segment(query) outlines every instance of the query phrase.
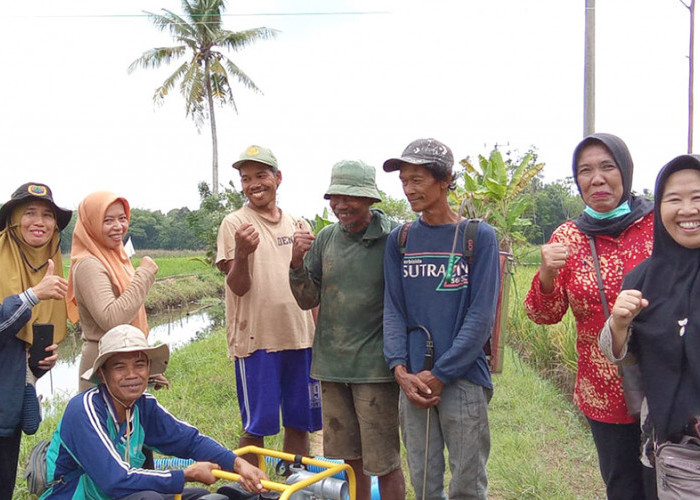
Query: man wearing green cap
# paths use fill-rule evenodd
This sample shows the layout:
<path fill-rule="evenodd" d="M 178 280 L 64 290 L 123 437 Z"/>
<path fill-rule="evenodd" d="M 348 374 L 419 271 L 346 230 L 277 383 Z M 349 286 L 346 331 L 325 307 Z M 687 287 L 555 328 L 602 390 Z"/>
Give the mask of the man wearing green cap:
<path fill-rule="evenodd" d="M 264 437 L 279 433 L 280 409 L 285 430 L 284 451 L 295 454 L 309 455 L 308 433 L 321 429 L 321 403 L 319 382 L 309 377 L 314 326 L 312 313 L 299 308 L 288 286 L 288 267 L 292 252 L 293 233 L 297 229 L 309 229 L 309 225 L 302 219 L 292 217 L 277 206 L 276 191 L 282 180 L 276 158 L 268 148 L 254 145 L 247 148 L 233 165 L 239 171 L 243 191 L 249 202 L 223 219 L 217 238 L 217 266 L 226 276 L 226 318 L 229 355 L 234 358 L 238 399 L 244 432 L 240 439 L 240 446 L 251 445 L 264 446 Z"/>
<path fill-rule="evenodd" d="M 298 305 L 308 310 L 321 304 L 313 346 L 312 376 L 322 381 L 324 456 L 343 459 L 354 468 L 357 479 L 357 499 L 370 499 L 370 475 L 378 476 L 381 499 L 405 499 L 405 486 L 399 450 L 398 413 L 399 388 L 383 356 L 383 255 L 388 234 L 395 225 L 381 210 L 369 208 L 382 199 L 375 185 L 375 169 L 359 161 L 341 161 L 333 167 L 330 186 L 325 195 L 339 222 L 323 229 L 316 238 L 307 230 L 295 232 L 290 269 L 290 284 Z"/>

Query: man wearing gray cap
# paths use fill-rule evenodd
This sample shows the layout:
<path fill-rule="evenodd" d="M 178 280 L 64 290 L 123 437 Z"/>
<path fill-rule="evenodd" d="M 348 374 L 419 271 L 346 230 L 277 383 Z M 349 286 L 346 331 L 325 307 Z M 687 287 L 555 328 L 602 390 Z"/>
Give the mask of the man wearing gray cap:
<path fill-rule="evenodd" d="M 217 266 L 226 276 L 226 326 L 230 358 L 234 358 L 238 399 L 244 432 L 239 441 L 240 446 L 253 445 L 264 447 L 264 437 L 278 434 L 280 426 L 280 409 L 284 428 L 284 451 L 294 454 L 309 455 L 309 433 L 321 428 L 320 384 L 309 376 L 314 325 L 311 311 L 302 311 L 297 304 L 288 285 L 288 272 L 292 249 L 293 234 L 296 229 L 309 229 L 308 223 L 302 219 L 293 217 L 278 207 L 276 194 L 282 178 L 276 158 L 268 148 L 254 145 L 247 148 L 233 165 L 239 172 L 243 191 L 248 201 L 243 207 L 225 217 L 220 226 L 217 239 Z M 250 455 L 249 459 L 256 464 L 257 457 Z"/>
<path fill-rule="evenodd" d="M 295 232 L 290 269 L 290 285 L 298 304 L 305 310 L 321 305 L 314 339 L 311 375 L 322 382 L 324 456 L 343 459 L 353 467 L 357 480 L 357 499 L 370 499 L 370 475 L 378 475 L 380 496 L 384 499 L 405 499 L 405 483 L 401 467 L 398 425 L 398 388 L 383 356 L 382 316 L 384 287 L 383 272 L 383 257 L 387 236 L 395 225 L 382 211 L 370 208 L 373 203 L 382 201 L 375 184 L 375 169 L 359 161 L 342 161 L 333 166 L 330 186 L 325 195 L 339 222 L 322 229 L 316 238 L 308 231 Z"/>
<path fill-rule="evenodd" d="M 483 347 L 489 337 L 494 320 L 500 282 L 499 251 L 494 229 L 484 221 L 478 224 L 473 257 L 468 260 L 463 253 L 463 238 L 467 222 L 448 205 L 447 192 L 453 188 L 453 157 L 450 148 L 435 139 L 419 139 L 408 145 L 400 157 L 387 160 L 383 169 L 388 172 L 399 170 L 404 192 L 413 211 L 420 213 L 420 217 L 408 227 L 396 228 L 388 238 L 385 255 L 384 352 L 388 364 L 402 390 L 400 401 L 400 418 L 412 482 L 417 498 L 432 499 L 444 498 L 444 446 L 448 448 L 452 476 L 448 496 L 452 499 L 487 499 L 486 465 L 490 448 L 487 408 L 492 394 L 492 384 Z"/>

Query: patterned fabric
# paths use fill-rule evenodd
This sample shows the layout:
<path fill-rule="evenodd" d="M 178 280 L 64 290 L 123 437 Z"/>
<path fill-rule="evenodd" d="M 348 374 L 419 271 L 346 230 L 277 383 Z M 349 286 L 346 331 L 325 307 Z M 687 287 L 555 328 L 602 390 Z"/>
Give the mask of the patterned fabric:
<path fill-rule="evenodd" d="M 598 345 L 598 335 L 605 321 L 605 317 L 598 289 L 593 258 L 587 237 L 577 229 L 573 222 L 569 221 L 558 227 L 549 242 L 566 244 L 569 249 L 569 256 L 565 266 L 560 269 L 551 293 L 545 294 L 540 291 L 539 270 L 535 275 L 525 301 L 525 308 L 529 318 L 539 324 L 554 324 L 559 322 L 570 306 L 575 317 L 577 332 L 578 369 L 574 394 L 574 402 L 586 416 L 594 420 L 607 423 L 630 423 L 634 421 L 627 412 L 617 368 L 603 355 Z M 652 253 L 653 214 L 649 214 L 631 225 L 616 238 L 602 235 L 596 237 L 596 250 L 599 258 L 607 302 L 611 308 L 619 293 L 624 275 Z"/>

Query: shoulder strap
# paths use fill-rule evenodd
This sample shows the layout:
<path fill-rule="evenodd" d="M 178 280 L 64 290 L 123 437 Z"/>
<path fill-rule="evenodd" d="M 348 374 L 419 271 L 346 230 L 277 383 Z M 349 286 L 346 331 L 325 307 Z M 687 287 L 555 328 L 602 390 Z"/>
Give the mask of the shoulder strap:
<path fill-rule="evenodd" d="M 605 296 L 605 292 L 603 283 L 600 265 L 597 255 L 597 252 L 595 246 L 595 238 L 591 235 L 587 235 L 589 242 L 593 258 L 594 267 L 596 272 L 597 284 L 603 307 L 604 312 L 606 319 L 609 317 L 609 310 L 608 303 Z"/>
<path fill-rule="evenodd" d="M 481 219 L 477 218 L 472 218 L 467 220 L 463 236 L 463 254 L 470 266 L 473 262 L 473 258 L 476 245 L 478 229 Z"/>
<path fill-rule="evenodd" d="M 469 265 L 472 265 L 474 253 L 476 245 L 479 223 L 483 220 L 478 218 L 474 218 L 470 219 L 467 219 L 463 235 L 463 255 L 467 260 Z M 410 221 L 403 224 L 399 231 L 397 243 L 401 255 L 405 254 L 408 236 L 408 232 L 413 222 Z"/>
<path fill-rule="evenodd" d="M 398 247 L 401 255 L 404 255 L 406 251 L 407 240 L 408 232 L 412 224 L 412 220 L 408 222 L 404 223 L 401 227 L 399 231 L 398 238 Z"/>

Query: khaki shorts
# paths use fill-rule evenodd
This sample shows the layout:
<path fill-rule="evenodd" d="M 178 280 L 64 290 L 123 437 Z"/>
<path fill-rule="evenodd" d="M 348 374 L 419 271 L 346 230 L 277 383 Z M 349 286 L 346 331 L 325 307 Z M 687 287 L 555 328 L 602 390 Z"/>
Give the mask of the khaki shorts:
<path fill-rule="evenodd" d="M 395 382 L 351 384 L 322 381 L 323 437 L 324 455 L 329 458 L 352 460 L 363 459 L 363 471 L 369 475 L 383 476 L 401 467 L 398 410 L 399 387 Z"/>

